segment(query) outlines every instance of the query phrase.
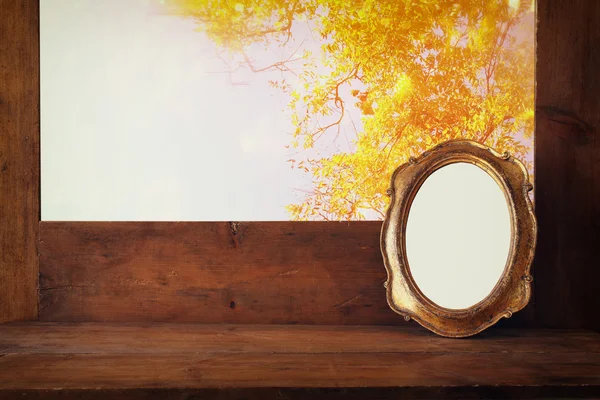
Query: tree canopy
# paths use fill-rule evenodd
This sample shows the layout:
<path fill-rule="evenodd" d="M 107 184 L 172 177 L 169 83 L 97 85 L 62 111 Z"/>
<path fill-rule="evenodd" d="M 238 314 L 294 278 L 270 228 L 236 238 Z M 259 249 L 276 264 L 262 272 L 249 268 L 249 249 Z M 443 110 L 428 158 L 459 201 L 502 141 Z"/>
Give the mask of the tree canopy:
<path fill-rule="evenodd" d="M 523 159 L 531 149 L 523 140 L 532 138 L 534 110 L 534 73 L 533 24 L 522 24 L 524 18 L 532 18 L 531 1 L 483 0 L 304 0 L 292 1 L 270 0 L 169 0 L 178 14 L 196 19 L 200 30 L 252 71 L 275 69 L 294 76 L 293 85 L 286 79 L 270 82 L 272 86 L 289 94 L 288 108 L 292 114 L 293 147 L 312 148 L 324 135 L 337 135 L 351 108 L 360 109 L 361 121 L 352 150 L 323 158 L 292 160 L 293 165 L 312 175 L 313 189 L 302 203 L 287 206 L 291 216 L 295 220 L 339 220 L 362 219 L 366 210 L 383 216 L 388 200 L 385 194 L 393 170 L 404 162 L 441 142 L 457 138 L 474 140 Z M 316 54 L 308 50 L 278 60 L 266 66 L 259 66 L 247 53 L 252 46 L 285 47 L 296 38 L 295 24 L 308 23 L 321 44 Z M 292 63 L 301 65 L 299 73 L 291 68 Z"/>

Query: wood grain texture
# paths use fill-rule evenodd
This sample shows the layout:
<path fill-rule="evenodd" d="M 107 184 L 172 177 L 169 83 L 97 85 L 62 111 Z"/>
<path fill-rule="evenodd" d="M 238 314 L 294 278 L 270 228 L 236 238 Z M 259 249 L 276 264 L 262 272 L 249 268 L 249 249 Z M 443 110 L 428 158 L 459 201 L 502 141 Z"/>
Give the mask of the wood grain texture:
<path fill-rule="evenodd" d="M 36 243 L 37 228 L 39 217 L 39 74 L 38 1 L 22 1 L 0 0 L 0 276 L 0 322 L 16 320 L 37 319 L 37 300 L 38 266 Z"/>
<path fill-rule="evenodd" d="M 66 400 L 103 400 L 107 399 L 114 400 L 226 400 L 337 400 L 377 400 L 400 399 L 406 400 L 425 399 L 521 399 L 598 399 L 600 389 L 596 386 L 553 386 L 504 386 L 416 387 L 354 388 L 231 388 L 209 389 L 152 389 L 58 390 L 0 390 L 0 400 L 10 399 L 31 400 L 49 399 Z"/>
<path fill-rule="evenodd" d="M 14 353 L 25 354 L 86 354 L 90 353 L 155 354 L 208 352 L 212 354 L 251 353 L 457 353 L 534 353 L 544 350 L 551 350 L 556 353 L 600 353 L 600 334 L 575 330 L 517 330 L 491 329 L 469 340 L 455 340 L 438 336 L 418 326 L 405 327 L 391 326 L 284 325 L 220 324 L 168 324 L 162 323 L 142 324 L 64 323 L 41 323 L 9 324 L 0 327 L 0 354 Z"/>
<path fill-rule="evenodd" d="M 386 302 L 383 284 L 386 278 L 379 246 L 380 222 L 329 223 L 325 222 L 272 222 L 238 223 L 233 230 L 230 223 L 166 223 L 136 222 L 110 223 L 41 222 L 40 227 L 40 319 L 47 321 L 80 321 L 244 323 L 339 324 L 404 324 L 403 319 L 390 310 Z"/>
<path fill-rule="evenodd" d="M 152 326 L 144 325 L 52 324 L 8 325 L 0 326 L 0 390 L 39 389 L 211 388 L 224 387 L 392 387 L 493 386 L 600 386 L 600 334 L 592 332 L 533 331 L 519 330 L 491 330 L 479 338 L 456 340 L 439 337 L 419 329 L 362 327 L 217 325 L 201 326 L 178 324 Z"/>
<path fill-rule="evenodd" d="M 381 222 L 253 222 L 232 224 L 223 222 L 112 222 L 40 222 L 40 320 L 47 321 L 246 323 L 402 325 L 407 323 L 387 306 L 383 285 L 386 276 L 379 245 Z M 510 320 L 501 322 L 500 326 L 521 327 L 532 325 L 532 318 L 523 318 L 518 314 Z"/>
<path fill-rule="evenodd" d="M 589 0 L 559 1 L 546 0 L 538 2 L 537 57 L 537 85 L 536 100 L 537 110 L 535 174 L 536 182 L 536 210 L 539 226 L 538 248 L 535 264 L 536 293 L 535 297 L 537 320 L 543 326 L 570 328 L 600 328 L 597 291 L 600 278 L 600 256 L 598 242 L 600 234 L 600 143 L 597 136 L 600 119 L 600 2 Z"/>
<path fill-rule="evenodd" d="M 600 365 L 597 355 L 533 353 L 527 355 L 478 353 L 472 354 L 412 354 L 408 353 L 376 354 L 243 354 L 223 355 L 193 354 L 152 354 L 151 355 L 89 354 L 64 355 L 60 354 L 11 354 L 0 358 L 0 369 L 4 370 L 0 383 L 1 389 L 94 389 L 117 388 L 171 388 L 176 387 L 195 388 L 244 387 L 366 387 L 499 385 L 542 386 L 560 383 L 564 385 L 600 385 L 599 371 Z M 485 368 L 472 368 L 477 365 L 485 365 Z"/>

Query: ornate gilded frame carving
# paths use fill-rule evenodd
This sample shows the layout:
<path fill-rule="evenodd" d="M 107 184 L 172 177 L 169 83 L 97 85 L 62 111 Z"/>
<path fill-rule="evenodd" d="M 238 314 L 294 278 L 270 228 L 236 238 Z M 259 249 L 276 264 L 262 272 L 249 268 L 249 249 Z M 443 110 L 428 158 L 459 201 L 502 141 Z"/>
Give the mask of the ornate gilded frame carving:
<path fill-rule="evenodd" d="M 534 255 L 537 233 L 537 225 L 531 201 L 528 194 L 533 188 L 524 165 L 508 153 L 501 154 L 486 146 L 467 140 L 454 140 L 439 145 L 397 168 L 393 175 L 388 193 L 391 197 L 391 202 L 386 214 L 381 233 L 381 248 L 388 277 L 385 286 L 389 306 L 407 320 L 413 319 L 426 328 L 440 335 L 450 337 L 464 337 L 473 335 L 496 323 L 502 317 L 508 317 L 525 307 L 530 298 L 532 278 L 530 274 L 530 268 Z M 423 182 L 436 170 L 446 165 L 459 162 L 471 163 L 483 169 L 500 185 L 506 197 L 511 217 L 511 244 L 506 265 L 502 276 L 490 294 L 480 302 L 467 309 L 448 309 L 435 304 L 423 294 L 413 280 L 408 263 L 405 248 L 406 225 L 412 201 Z"/>

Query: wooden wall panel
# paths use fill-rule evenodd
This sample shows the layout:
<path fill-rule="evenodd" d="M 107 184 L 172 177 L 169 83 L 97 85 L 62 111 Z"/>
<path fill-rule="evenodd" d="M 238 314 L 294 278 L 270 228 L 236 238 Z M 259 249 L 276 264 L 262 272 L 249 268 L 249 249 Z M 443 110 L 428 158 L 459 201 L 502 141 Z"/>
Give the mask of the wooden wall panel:
<path fill-rule="evenodd" d="M 537 112 L 535 174 L 536 182 L 536 212 L 539 222 L 539 235 L 535 266 L 536 289 L 535 294 L 537 320 L 542 326 L 572 328 L 600 328 L 598 292 L 600 276 L 600 141 L 597 134 L 600 121 L 600 2 L 593 0 L 539 0 L 538 5 L 537 55 L 537 90 L 536 94 Z"/>
<path fill-rule="evenodd" d="M 102 222 L 42 222 L 40 234 L 40 319 L 48 321 L 156 321 L 191 322 L 341 324 L 389 324 L 404 323 L 401 317 L 390 310 L 386 302 L 383 283 L 386 277 L 379 246 L 380 222 L 331 223 L 327 222 L 267 222 L 241 223 L 236 226 L 228 223 Z"/>
<path fill-rule="evenodd" d="M 0 0 L 0 321 L 37 319 L 37 294 L 38 272 L 36 239 L 39 216 L 39 74 L 38 1 Z"/>
<path fill-rule="evenodd" d="M 41 222 L 40 227 L 40 319 L 46 321 L 100 321 L 238 323 L 332 324 L 405 324 L 402 317 L 394 313 L 387 305 L 383 283 L 386 279 L 379 243 L 381 222 L 254 222 L 234 224 L 222 222 Z M 515 327 L 532 325 L 531 313 L 518 313 L 511 320 L 501 322 L 502 326 Z"/>

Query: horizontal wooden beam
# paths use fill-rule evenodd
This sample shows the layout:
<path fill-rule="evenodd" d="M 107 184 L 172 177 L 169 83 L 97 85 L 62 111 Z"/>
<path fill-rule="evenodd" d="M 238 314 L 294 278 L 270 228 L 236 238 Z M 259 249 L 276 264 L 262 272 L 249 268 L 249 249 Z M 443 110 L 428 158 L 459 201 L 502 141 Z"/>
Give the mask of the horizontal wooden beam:
<path fill-rule="evenodd" d="M 47 321 L 77 321 L 247 323 L 332 324 L 402 324 L 404 320 L 387 306 L 383 284 L 386 278 L 379 245 L 380 222 L 255 222 L 251 223 L 201 222 L 41 222 L 40 227 L 40 319 Z"/>
<path fill-rule="evenodd" d="M 184 355 L 106 354 L 79 354 L 67 356 L 61 354 L 7 355 L 0 360 L 1 368 L 6 370 L 0 382 L 6 389 L 29 388 L 43 389 L 116 388 L 229 387 L 358 387 L 484 385 L 513 385 L 534 386 L 554 384 L 559 380 L 565 384 L 600 385 L 600 379 L 590 371 L 598 372 L 597 356 L 581 353 L 576 360 L 580 365 L 573 364 L 573 354 L 532 353 L 524 357 L 519 355 L 475 353 L 443 354 L 296 354 L 238 354 L 231 356 L 189 353 Z"/>
<path fill-rule="evenodd" d="M 600 353 L 600 334 L 586 331 L 570 330 L 490 329 L 470 339 L 450 339 L 435 335 L 417 325 L 401 327 L 394 326 L 286 325 L 218 324 L 168 324 L 162 323 L 144 324 L 64 323 L 29 323 L 0 325 L 0 354 L 88 354 L 95 353 L 134 354 L 209 353 L 213 354 L 252 353 L 484 353 L 535 353 L 545 349 L 557 353 Z"/>
<path fill-rule="evenodd" d="M 417 387 L 303 388 L 243 388 L 165 389 L 148 388 L 138 389 L 100 389 L 24 390 L 0 390 L 0 398 L 5 399 L 34 400 L 141 400 L 178 400 L 187 399 L 220 400 L 347 400 L 382 399 L 426 400 L 437 399 L 547 399 L 589 399 L 598 398 L 598 386 L 478 386 L 471 385 L 467 386 Z"/>
<path fill-rule="evenodd" d="M 0 390 L 37 389 L 83 389 L 261 387 L 429 387 L 462 386 L 590 386 L 600 388 L 600 334 L 586 331 L 541 331 L 493 329 L 476 338 L 458 340 L 439 337 L 416 327 L 302 326 L 208 325 L 169 324 L 145 325 L 61 324 L 36 323 L 0 326 Z"/>
<path fill-rule="evenodd" d="M 40 222 L 40 321 L 157 322 L 376 325 L 406 324 L 404 320 L 388 307 L 383 286 L 386 276 L 379 244 L 381 222 L 375 221 L 355 222 Z M 532 327 L 533 313 L 518 313 L 509 321 L 502 321 L 502 325 L 516 327 Z"/>

